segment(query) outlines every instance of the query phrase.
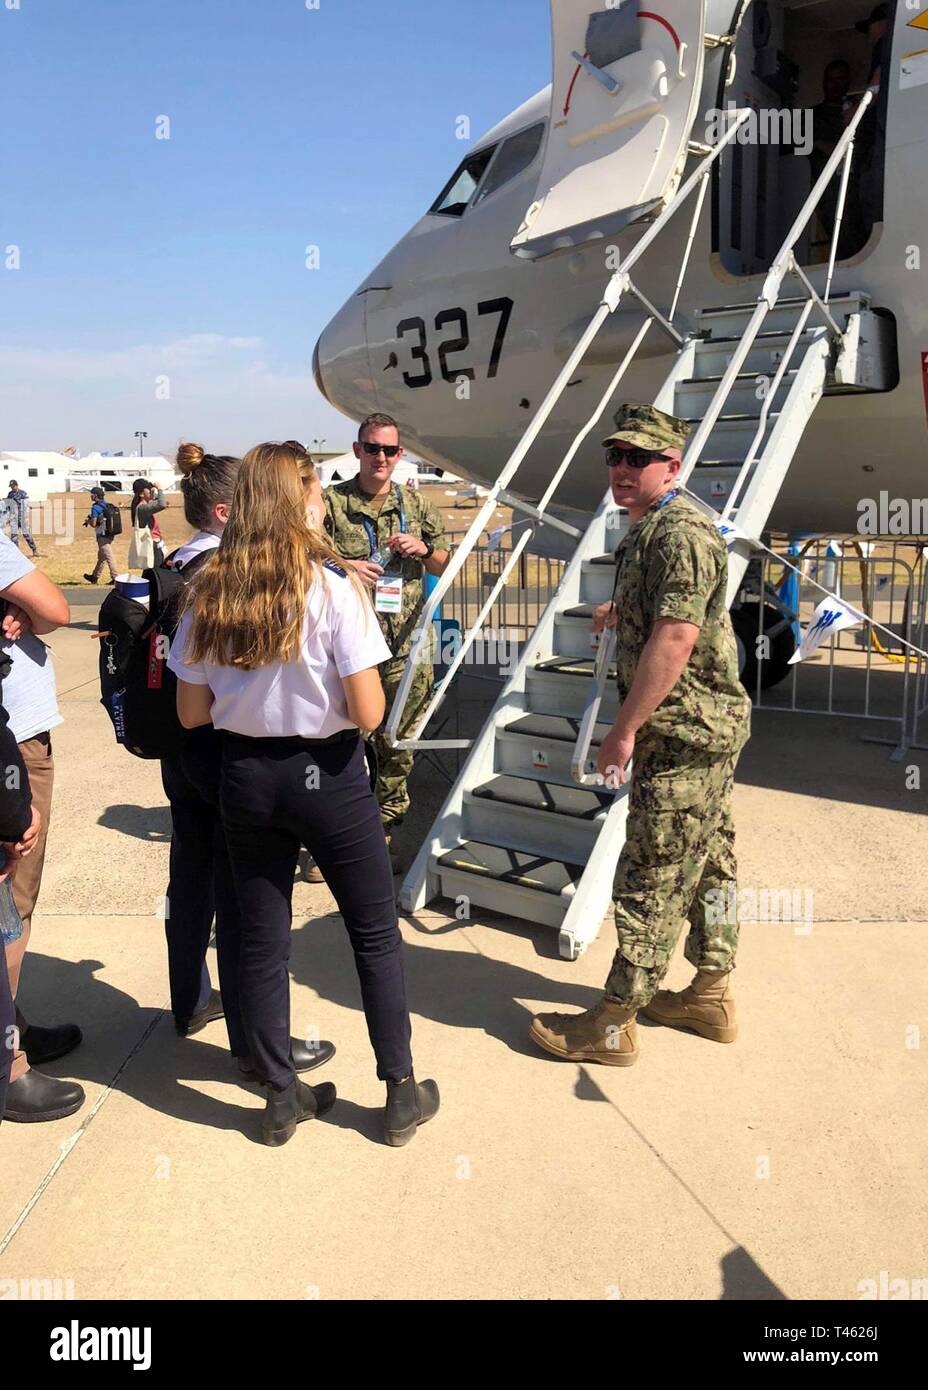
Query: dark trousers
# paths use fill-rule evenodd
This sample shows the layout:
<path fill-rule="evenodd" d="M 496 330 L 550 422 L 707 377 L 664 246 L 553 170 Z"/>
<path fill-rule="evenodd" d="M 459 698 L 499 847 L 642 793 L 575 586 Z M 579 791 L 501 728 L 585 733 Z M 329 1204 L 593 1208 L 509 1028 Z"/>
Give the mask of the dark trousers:
<path fill-rule="evenodd" d="M 290 1055 L 290 1018 L 289 963 L 293 881 L 301 844 L 305 844 L 321 870 L 343 916 L 355 958 L 368 1030 L 381 1080 L 402 1080 L 412 1071 L 402 940 L 398 927 L 392 874 L 377 801 L 371 789 L 359 737 L 325 745 L 297 739 L 252 739 L 225 734 L 220 804 L 242 917 L 241 1004 L 246 1034 L 260 1079 L 281 1090 L 294 1079 Z"/>
<path fill-rule="evenodd" d="M 0 945 L 0 1122 L 4 1113 L 7 1090 L 13 1058 L 16 1014 L 8 976 L 5 953 Z"/>
<path fill-rule="evenodd" d="M 218 808 L 222 736 L 210 727 L 193 731 L 180 756 L 162 760 L 162 780 L 173 814 L 166 930 L 172 1011 L 176 1019 L 184 1024 L 209 1001 L 211 985 L 206 959 L 212 924 L 215 915 L 219 981 L 232 1055 L 248 1056 L 248 1046 L 242 1024 L 238 993 L 242 924 Z"/>

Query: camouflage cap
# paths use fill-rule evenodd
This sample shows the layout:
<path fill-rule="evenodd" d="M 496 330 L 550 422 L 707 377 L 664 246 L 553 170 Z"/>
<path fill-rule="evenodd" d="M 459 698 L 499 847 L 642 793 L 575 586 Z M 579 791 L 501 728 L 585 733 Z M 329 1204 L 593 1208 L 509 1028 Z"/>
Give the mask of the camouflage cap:
<path fill-rule="evenodd" d="M 685 421 L 664 412 L 649 404 L 626 404 L 618 408 L 614 416 L 616 431 L 601 442 L 606 446 L 619 442 L 644 449 L 658 451 L 673 448 L 682 450 L 688 437 L 689 427 Z"/>

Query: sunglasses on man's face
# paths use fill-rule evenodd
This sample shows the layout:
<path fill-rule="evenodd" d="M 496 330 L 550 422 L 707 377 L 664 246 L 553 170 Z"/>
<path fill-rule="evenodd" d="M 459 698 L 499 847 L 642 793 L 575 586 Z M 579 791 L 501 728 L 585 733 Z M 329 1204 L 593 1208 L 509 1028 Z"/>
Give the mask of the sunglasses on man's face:
<path fill-rule="evenodd" d="M 377 457 L 382 451 L 387 459 L 392 459 L 398 455 L 400 449 L 400 445 L 387 445 L 387 446 L 366 441 L 361 441 L 361 447 L 368 456 Z"/>
<path fill-rule="evenodd" d="M 612 446 L 606 450 L 606 462 L 608 467 L 615 467 L 625 464 L 634 469 L 639 470 L 658 460 L 667 461 L 662 453 L 635 448 L 624 448 L 620 446 Z"/>

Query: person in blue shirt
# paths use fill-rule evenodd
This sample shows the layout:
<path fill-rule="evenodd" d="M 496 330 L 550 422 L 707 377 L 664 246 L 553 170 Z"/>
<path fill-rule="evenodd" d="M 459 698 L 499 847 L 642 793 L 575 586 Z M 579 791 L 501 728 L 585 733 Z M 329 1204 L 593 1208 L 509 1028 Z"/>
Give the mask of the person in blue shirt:
<path fill-rule="evenodd" d="M 84 577 L 90 584 L 96 584 L 101 576 L 105 564 L 109 568 L 109 583 L 114 583 L 117 573 L 112 548 L 112 538 L 109 534 L 104 489 L 98 485 L 90 489 L 90 494 L 93 500 L 90 512 L 82 525 L 93 527 L 98 550 L 97 561 L 91 573 L 84 573 Z"/>
<path fill-rule="evenodd" d="M 10 480 L 10 490 L 6 499 L 11 530 L 11 540 L 19 547 L 19 535 L 21 531 L 34 556 L 39 553 L 30 529 L 28 510 L 29 495 L 20 488 L 16 480 Z"/>

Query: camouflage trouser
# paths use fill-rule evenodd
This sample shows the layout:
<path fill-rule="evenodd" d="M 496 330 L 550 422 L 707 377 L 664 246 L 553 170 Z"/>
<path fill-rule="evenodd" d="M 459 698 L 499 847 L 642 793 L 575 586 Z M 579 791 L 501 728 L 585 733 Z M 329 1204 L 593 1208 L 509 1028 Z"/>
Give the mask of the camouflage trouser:
<path fill-rule="evenodd" d="M 738 936 L 737 914 L 728 910 L 738 897 L 729 886 L 735 883 L 737 871 L 731 804 L 733 777 L 740 749 L 730 754 L 706 753 L 671 738 L 636 746 L 625 843 L 617 866 L 613 894 L 618 947 L 604 990 L 634 1008 L 644 1007 L 658 989 L 686 919 L 690 922 L 685 948 L 686 959 L 696 967 L 714 972 L 733 969 Z"/>
<path fill-rule="evenodd" d="M 385 828 L 401 820 L 411 805 L 407 789 L 407 780 L 412 769 L 414 758 L 412 751 L 395 749 L 387 743 L 380 729 L 373 737 L 379 768 L 377 795 Z M 399 735 L 405 737 L 427 706 L 433 691 L 433 669 L 431 663 L 424 663 L 417 667 L 409 694 Z M 388 716 L 398 689 L 406 663 L 406 657 L 398 657 L 386 662 L 379 668 Z"/>

